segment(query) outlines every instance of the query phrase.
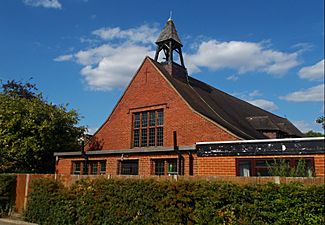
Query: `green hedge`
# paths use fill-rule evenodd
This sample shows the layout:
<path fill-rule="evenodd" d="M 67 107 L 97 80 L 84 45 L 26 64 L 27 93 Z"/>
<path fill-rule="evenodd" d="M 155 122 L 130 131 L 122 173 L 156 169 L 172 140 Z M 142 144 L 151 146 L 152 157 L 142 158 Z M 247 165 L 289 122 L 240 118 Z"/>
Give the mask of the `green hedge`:
<path fill-rule="evenodd" d="M 278 185 L 274 184 L 260 185 L 238 185 L 227 183 L 221 183 L 213 181 L 171 181 L 137 180 L 130 179 L 124 180 L 115 179 L 109 180 L 104 179 L 88 180 L 81 180 L 68 189 L 59 183 L 48 179 L 39 179 L 32 183 L 33 192 L 29 196 L 28 205 L 24 215 L 28 221 L 43 224 L 98 224 L 102 225 L 107 224 L 324 224 L 324 217 L 325 213 L 324 198 L 325 193 L 323 185 L 315 186 L 304 186 L 300 184 L 284 184 Z"/>
<path fill-rule="evenodd" d="M 14 209 L 16 192 L 16 177 L 15 175 L 7 174 L 0 174 L 0 217 L 8 215 Z"/>

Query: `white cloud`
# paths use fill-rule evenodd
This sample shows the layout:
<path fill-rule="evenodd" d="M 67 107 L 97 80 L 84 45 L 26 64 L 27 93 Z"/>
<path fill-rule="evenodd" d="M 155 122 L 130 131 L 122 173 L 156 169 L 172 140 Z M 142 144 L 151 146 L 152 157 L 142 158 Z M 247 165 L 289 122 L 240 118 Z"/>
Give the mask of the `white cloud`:
<path fill-rule="evenodd" d="M 97 52 L 90 50 L 91 55 L 84 51 L 80 61 L 80 54 L 76 56 L 79 57 L 79 62 L 93 62 L 99 60 L 98 64 L 92 65 L 90 63 L 83 68 L 82 68 L 81 72 L 86 82 L 91 89 L 98 90 L 109 90 L 126 86 L 129 81 L 130 81 L 136 70 L 139 66 L 145 55 L 150 54 L 149 49 L 145 47 L 141 46 L 133 45 L 125 45 L 114 48 L 110 46 L 106 46 L 104 47 L 110 49 L 109 53 L 98 59 L 95 55 L 95 60 L 91 54 L 97 55 Z"/>
<path fill-rule="evenodd" d="M 256 99 L 254 100 L 250 100 L 246 101 L 256 106 L 268 111 L 275 111 L 279 108 L 278 107 L 274 102 L 268 100 L 262 99 Z"/>
<path fill-rule="evenodd" d="M 304 67 L 299 71 L 299 77 L 304 79 L 313 80 L 323 80 L 324 78 L 324 59 L 314 65 L 310 66 Z"/>
<path fill-rule="evenodd" d="M 100 62 L 104 57 L 108 57 L 113 55 L 117 53 L 116 48 L 108 44 L 105 44 L 98 47 L 80 51 L 75 54 L 75 59 L 78 63 L 83 65 L 96 64 Z"/>
<path fill-rule="evenodd" d="M 236 81 L 240 78 L 239 77 L 235 75 L 230 75 L 232 76 L 229 76 L 225 79 L 232 81 Z"/>
<path fill-rule="evenodd" d="M 67 55 L 62 55 L 55 58 L 54 61 L 60 62 L 65 61 L 69 61 L 73 59 L 73 55 L 69 54 Z"/>
<path fill-rule="evenodd" d="M 158 29 L 152 26 L 144 25 L 139 27 L 127 29 L 124 30 L 118 27 L 114 28 L 101 28 L 91 33 L 98 36 L 107 41 L 106 43 L 93 48 L 81 50 L 73 54 L 63 55 L 59 56 L 54 59 L 56 61 L 73 61 L 83 66 L 81 73 L 87 85 L 90 89 L 97 90 L 110 90 L 117 88 L 125 87 L 133 76 L 142 61 L 146 55 L 153 55 L 153 44 L 158 34 Z"/>
<path fill-rule="evenodd" d="M 250 93 L 249 94 L 250 98 L 251 97 L 261 96 L 262 94 L 259 90 L 255 90 Z"/>
<path fill-rule="evenodd" d="M 297 49 L 298 49 L 298 51 L 302 53 L 308 51 L 312 50 L 314 47 L 315 46 L 310 43 L 298 43 L 294 45 L 293 44 L 292 48 Z"/>
<path fill-rule="evenodd" d="M 61 9 L 62 7 L 61 3 L 57 0 L 23 0 L 23 3 L 30 6 L 35 7 L 53 8 L 57 9 Z"/>
<path fill-rule="evenodd" d="M 305 133 L 311 130 L 313 130 L 310 125 L 310 124 L 304 121 L 292 121 L 292 122 L 301 132 Z"/>
<path fill-rule="evenodd" d="M 103 40 L 124 39 L 128 41 L 141 43 L 146 44 L 153 44 L 156 40 L 158 36 L 159 32 L 158 28 L 153 26 L 145 25 L 143 25 L 138 27 L 122 30 L 122 29 L 118 27 L 112 28 L 103 28 L 93 31 L 92 34 L 96 35 L 103 39 Z"/>
<path fill-rule="evenodd" d="M 154 43 L 159 33 L 157 27 L 150 25 L 143 25 L 138 27 L 126 29 L 122 29 L 118 27 L 112 28 L 100 28 L 91 33 L 101 39 L 87 40 L 86 43 L 91 43 L 90 46 L 96 46 L 91 48 L 81 50 L 72 54 L 58 56 L 54 61 L 73 61 L 83 66 L 81 72 L 87 84 L 91 89 L 100 90 L 110 90 L 116 87 L 120 88 L 126 85 L 146 55 L 153 56 L 154 48 Z M 256 43 L 250 42 L 233 41 L 227 42 L 219 42 L 215 40 L 203 41 L 195 47 L 193 54 L 183 54 L 189 71 L 192 72 L 199 72 L 201 67 L 206 67 L 213 70 L 224 68 L 236 69 L 240 73 L 245 73 L 251 71 L 258 71 L 273 74 L 280 74 L 299 64 L 298 59 L 298 53 L 287 53 L 269 49 L 267 42 Z M 227 78 L 229 80 L 236 81 L 239 77 L 234 75 Z M 158 56 L 161 60 L 162 53 Z"/>
<path fill-rule="evenodd" d="M 289 94 L 285 96 L 281 96 L 280 99 L 281 99 L 294 102 L 323 102 L 324 100 L 324 84 L 320 84 L 320 85 L 315 86 L 307 89 L 294 92 Z"/>
<path fill-rule="evenodd" d="M 279 75 L 286 73 L 290 69 L 298 65 L 299 63 L 298 58 L 299 54 L 297 52 L 291 53 L 282 52 L 275 50 L 268 49 L 265 43 L 260 43 L 236 41 L 222 42 L 215 40 L 211 40 L 207 41 L 203 41 L 199 46 L 196 53 L 187 55 L 188 68 L 192 72 L 199 72 L 201 67 L 205 67 L 214 70 L 225 68 L 237 69 L 239 73 L 245 73 L 255 71 L 265 72 L 270 74 Z"/>
<path fill-rule="evenodd" d="M 81 70 L 81 72 L 87 84 L 91 89 L 98 90 L 109 90 L 126 86 L 132 77 L 146 55 L 153 54 L 148 47 L 127 43 L 116 47 L 106 44 L 102 45 L 98 47 L 80 51 L 72 55 L 63 55 L 53 59 L 56 61 L 67 61 L 72 60 L 84 66 Z"/>

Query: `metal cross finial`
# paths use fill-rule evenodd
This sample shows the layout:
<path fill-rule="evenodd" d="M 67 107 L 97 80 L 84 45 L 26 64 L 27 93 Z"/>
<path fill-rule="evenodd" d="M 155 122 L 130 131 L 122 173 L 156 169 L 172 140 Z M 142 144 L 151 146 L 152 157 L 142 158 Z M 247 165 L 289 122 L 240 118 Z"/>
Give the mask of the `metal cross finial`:
<path fill-rule="evenodd" d="M 168 20 L 168 21 L 171 20 L 172 20 L 172 11 L 170 11 L 170 16 Z"/>

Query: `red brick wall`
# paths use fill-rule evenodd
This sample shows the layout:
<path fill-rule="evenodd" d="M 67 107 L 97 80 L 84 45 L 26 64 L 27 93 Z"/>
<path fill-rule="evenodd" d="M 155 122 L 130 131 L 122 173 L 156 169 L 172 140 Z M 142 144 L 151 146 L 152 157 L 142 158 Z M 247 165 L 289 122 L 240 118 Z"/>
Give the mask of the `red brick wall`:
<path fill-rule="evenodd" d="M 70 174 L 71 172 L 71 161 L 74 160 L 78 159 L 79 161 L 79 158 L 72 158 L 74 159 L 68 158 L 69 159 L 63 158 L 59 158 L 59 161 L 57 161 L 56 168 L 56 173 L 59 174 Z"/>
<path fill-rule="evenodd" d="M 267 156 L 241 156 L 237 157 L 229 156 L 221 157 L 223 156 L 217 157 L 197 157 L 197 171 L 196 175 L 222 176 L 236 176 L 236 158 L 287 158 L 292 157 L 296 158 L 309 157 L 314 158 L 315 174 L 318 177 L 325 177 L 324 167 L 325 163 L 325 158 L 324 154 L 318 154 L 316 155 L 299 155 Z"/>
<path fill-rule="evenodd" d="M 108 150 L 127 149 L 131 148 L 132 118 L 132 112 L 142 110 L 147 110 L 151 109 L 164 108 L 164 146 L 168 147 L 173 146 L 173 131 L 177 131 L 178 145 L 183 146 L 192 145 L 196 142 L 203 141 L 211 141 L 236 140 L 237 138 L 220 128 L 216 125 L 194 112 L 190 108 L 182 99 L 153 65 L 148 59 L 146 59 L 114 110 L 109 118 L 99 131 L 95 135 L 96 139 L 102 143 L 102 149 Z"/>
<path fill-rule="evenodd" d="M 235 161 L 236 158 L 232 156 L 227 156 L 229 157 L 197 157 L 197 175 L 201 175 L 220 176 L 236 176 L 236 165 Z"/>
<path fill-rule="evenodd" d="M 135 159 L 139 160 L 139 176 L 152 176 L 152 160 L 157 159 L 161 159 L 178 158 L 178 154 L 172 153 L 170 154 L 160 154 L 152 155 L 154 154 L 146 155 L 130 155 L 124 154 L 122 159 L 121 155 L 116 156 L 102 157 L 90 157 L 89 160 L 107 160 L 106 170 L 106 174 L 109 175 L 114 176 L 118 175 L 118 164 L 121 159 L 126 160 L 131 160 Z M 59 174 L 70 174 L 72 167 L 72 161 L 77 160 L 84 160 L 81 158 L 61 158 L 58 162 L 57 167 L 57 171 L 55 171 Z M 189 155 L 184 153 L 184 174 L 189 176 Z"/>
<path fill-rule="evenodd" d="M 325 177 L 325 156 L 324 154 L 322 155 L 317 155 L 314 159 L 315 166 L 315 170 L 316 176 L 323 177 Z"/>
<path fill-rule="evenodd" d="M 325 161 L 325 156 L 321 154 L 315 155 L 296 155 L 274 156 L 242 156 L 236 157 L 232 156 L 208 157 L 198 157 L 193 153 L 193 171 L 195 176 L 236 176 L 236 158 L 268 158 L 295 157 L 293 158 L 309 157 L 314 158 L 315 174 L 318 177 L 325 177 L 324 167 Z M 158 159 L 177 158 L 177 154 L 164 154 L 160 155 L 125 155 L 123 157 L 124 160 L 135 159 L 139 159 L 139 175 L 144 177 L 152 175 L 152 159 Z M 103 157 L 89 158 L 89 160 L 96 160 L 103 159 L 107 160 L 107 166 L 106 173 L 116 177 L 118 169 L 118 161 L 121 160 L 121 156 L 111 156 L 109 157 Z M 60 174 L 70 174 L 71 170 L 71 161 L 76 160 L 81 160 L 81 158 L 71 158 L 67 159 L 60 159 L 58 163 L 58 168 L 57 172 Z M 183 154 L 184 160 L 184 175 L 189 175 L 189 154 Z"/>

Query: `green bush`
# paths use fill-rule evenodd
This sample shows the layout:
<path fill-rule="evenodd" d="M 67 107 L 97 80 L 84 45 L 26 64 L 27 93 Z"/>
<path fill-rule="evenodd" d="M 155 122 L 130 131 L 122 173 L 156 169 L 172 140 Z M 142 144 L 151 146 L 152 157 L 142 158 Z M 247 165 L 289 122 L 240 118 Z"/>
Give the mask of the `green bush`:
<path fill-rule="evenodd" d="M 80 180 L 68 189 L 64 187 L 60 183 L 47 179 L 36 180 L 32 184 L 32 192 L 29 196 L 28 205 L 24 215 L 27 220 L 41 224 L 96 224 L 100 225 L 111 224 L 246 224 L 324 224 L 325 220 L 324 192 L 324 185 L 314 186 L 304 186 L 300 184 L 294 184 L 240 185 L 211 181 L 159 181 L 148 179 L 141 180 L 127 179 L 123 180 L 117 179 L 106 180 L 102 178 L 94 180 Z"/>
<path fill-rule="evenodd" d="M 0 174 L 0 217 L 8 215 L 14 209 L 16 192 L 16 177 L 15 175 L 7 174 Z"/>
<path fill-rule="evenodd" d="M 41 179 L 37 179 L 32 181 L 31 186 L 31 192 L 28 197 L 28 204 L 26 209 L 24 212 L 24 217 L 28 218 L 28 220 L 32 222 L 36 222 L 40 224 L 75 224 L 74 221 L 76 220 L 75 213 L 76 206 L 72 204 L 74 204 L 75 200 L 75 196 L 67 189 L 60 183 L 50 179 L 43 178 Z"/>

